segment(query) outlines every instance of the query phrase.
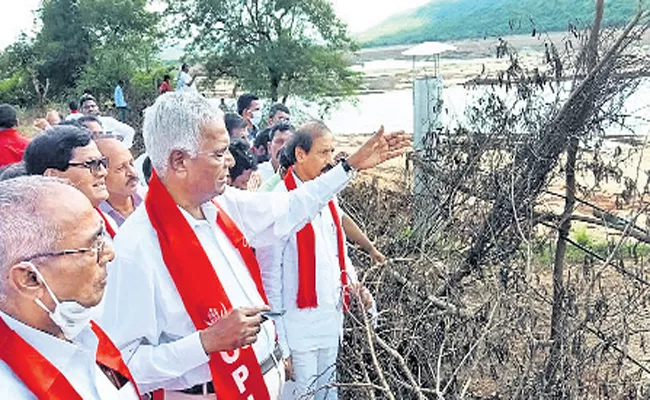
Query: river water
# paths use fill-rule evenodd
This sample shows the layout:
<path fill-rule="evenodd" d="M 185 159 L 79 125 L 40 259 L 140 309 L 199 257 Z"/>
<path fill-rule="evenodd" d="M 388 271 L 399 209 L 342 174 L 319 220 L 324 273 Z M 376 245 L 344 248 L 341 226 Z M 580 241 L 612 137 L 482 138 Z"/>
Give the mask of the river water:
<path fill-rule="evenodd" d="M 341 135 L 365 133 L 371 133 L 383 124 L 387 131 L 403 129 L 408 132 L 413 132 L 413 98 L 412 89 L 362 95 L 356 97 L 356 102 L 348 101 L 342 103 L 337 109 L 330 111 L 328 115 L 324 115 L 324 120 L 333 132 Z M 444 87 L 442 92 L 443 104 L 442 123 L 447 126 L 465 122 L 465 109 L 491 88 L 483 87 L 475 89 L 467 89 L 461 86 Z M 624 112 L 630 116 L 625 121 L 626 125 L 638 135 L 646 135 L 650 130 L 650 79 L 644 79 L 640 84 L 637 91 L 627 98 L 624 104 Z M 287 104 L 292 110 L 299 109 L 300 114 L 315 117 L 320 117 L 317 107 L 307 107 L 297 102 Z M 626 135 L 633 134 L 628 129 L 617 126 L 610 126 L 604 131 L 608 135 Z M 544 94 L 550 99 L 555 95 L 550 91 Z M 502 95 L 512 97 L 503 90 Z M 568 83 L 563 90 L 568 93 Z"/>

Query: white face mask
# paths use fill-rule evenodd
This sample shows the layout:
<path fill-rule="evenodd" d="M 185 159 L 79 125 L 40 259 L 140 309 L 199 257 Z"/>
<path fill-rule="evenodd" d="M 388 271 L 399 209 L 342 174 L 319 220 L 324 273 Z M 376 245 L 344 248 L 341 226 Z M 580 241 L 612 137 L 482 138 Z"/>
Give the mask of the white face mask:
<path fill-rule="evenodd" d="M 29 265 L 33 270 L 37 276 L 43 283 L 55 304 L 54 311 L 49 310 L 40 299 L 35 299 L 36 304 L 48 313 L 53 322 L 62 330 L 64 336 L 69 340 L 73 340 L 89 325 L 92 318 L 93 310 L 82 305 L 75 301 L 66 301 L 60 302 L 47 283 L 38 269 L 30 262 L 24 262 L 23 264 Z"/>
<path fill-rule="evenodd" d="M 256 126 L 260 126 L 259 125 L 261 122 L 262 118 L 262 114 L 261 110 L 257 110 L 252 112 L 251 123 Z"/>

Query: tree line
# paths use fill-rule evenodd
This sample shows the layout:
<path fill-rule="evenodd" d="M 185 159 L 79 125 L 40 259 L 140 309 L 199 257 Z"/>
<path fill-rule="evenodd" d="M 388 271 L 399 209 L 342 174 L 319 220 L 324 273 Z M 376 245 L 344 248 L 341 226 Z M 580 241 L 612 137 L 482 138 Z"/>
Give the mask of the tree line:
<path fill-rule="evenodd" d="M 33 34 L 23 32 L 16 41 L 0 53 L 0 101 L 26 107 L 43 107 L 52 102 L 64 103 L 88 90 L 103 100 L 109 100 L 117 80 L 126 81 L 131 103 L 146 103 L 157 95 L 157 86 L 167 72 L 174 77 L 178 69 L 177 63 L 164 62 L 159 57 L 162 47 L 186 42 L 184 60 L 200 66 L 207 85 L 215 79 L 226 78 L 234 83 L 236 89 L 254 92 L 259 95 L 283 102 L 293 95 L 308 100 L 327 103 L 352 94 L 360 87 L 360 76 L 348 69 L 350 55 L 357 47 L 347 34 L 346 27 L 337 17 L 328 0 L 216 0 L 168 0 L 161 3 L 163 11 L 154 10 L 147 0 L 44 0 L 35 14 L 37 32 Z"/>

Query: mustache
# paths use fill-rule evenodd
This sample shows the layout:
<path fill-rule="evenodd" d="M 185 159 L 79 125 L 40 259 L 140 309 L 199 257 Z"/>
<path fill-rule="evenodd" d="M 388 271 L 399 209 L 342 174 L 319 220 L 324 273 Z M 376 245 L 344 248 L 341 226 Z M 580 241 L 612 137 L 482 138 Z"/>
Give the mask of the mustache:
<path fill-rule="evenodd" d="M 139 183 L 139 181 L 138 177 L 131 177 L 133 178 L 129 178 L 128 182 L 127 180 L 127 185 L 129 185 L 134 182 L 137 183 Z"/>
<path fill-rule="evenodd" d="M 323 173 L 325 173 L 329 171 L 335 167 L 335 164 L 327 164 L 326 167 L 325 165 L 321 171 Z"/>

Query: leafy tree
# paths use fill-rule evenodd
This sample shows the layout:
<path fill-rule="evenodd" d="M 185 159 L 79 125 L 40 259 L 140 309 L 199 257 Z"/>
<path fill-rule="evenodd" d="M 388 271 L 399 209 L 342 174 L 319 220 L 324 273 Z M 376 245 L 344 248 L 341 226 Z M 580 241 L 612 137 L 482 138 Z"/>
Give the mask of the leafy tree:
<path fill-rule="evenodd" d="M 175 20 L 173 31 L 177 37 L 191 39 L 187 49 L 203 61 L 209 77 L 233 77 L 237 84 L 247 90 L 268 97 L 275 101 L 294 95 L 310 100 L 322 100 L 328 96 L 345 96 L 353 94 L 360 84 L 359 75 L 349 70 L 345 56 L 356 49 L 354 42 L 348 37 L 345 26 L 337 17 L 330 2 L 325 0 L 168 0 L 169 6 L 166 13 Z"/>
<path fill-rule="evenodd" d="M 40 81 L 49 80 L 52 93 L 60 93 L 65 89 L 73 86 L 77 78 L 91 58 L 91 42 L 80 11 L 79 0 L 44 0 L 37 14 L 42 23 L 42 28 L 35 39 L 35 49 L 38 56 L 36 70 Z"/>
<path fill-rule="evenodd" d="M 120 80 L 128 81 L 138 73 L 142 71 L 149 72 L 156 63 L 155 57 L 158 52 L 162 36 L 158 28 L 159 15 L 146 9 L 147 0 L 85 0 L 81 3 L 80 10 L 84 18 L 84 23 L 91 39 L 93 46 L 92 56 L 76 84 L 78 91 L 88 89 L 95 94 L 112 98 L 112 91 L 116 83 Z"/>
<path fill-rule="evenodd" d="M 48 100 L 47 95 L 56 100 L 61 100 L 69 96 L 77 96 L 85 88 L 91 89 L 96 95 L 109 97 L 117 80 L 127 80 L 142 72 L 149 72 L 156 63 L 155 57 L 162 35 L 158 28 L 159 15 L 146 9 L 147 0 L 44 0 L 36 15 L 40 22 L 41 29 L 33 40 L 24 36 L 0 54 L 0 99 L 7 99 L 16 104 L 33 105 L 37 103 L 42 108 Z"/>

